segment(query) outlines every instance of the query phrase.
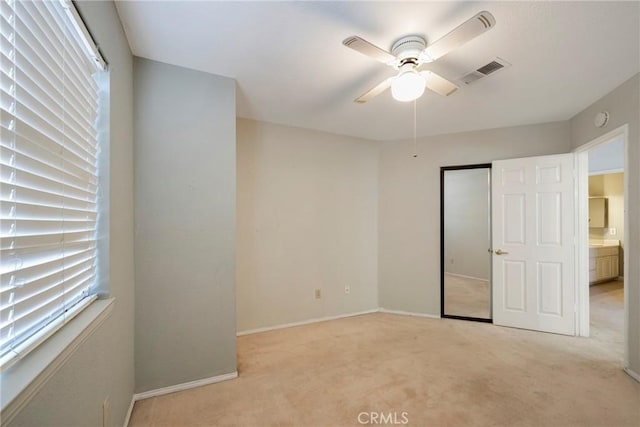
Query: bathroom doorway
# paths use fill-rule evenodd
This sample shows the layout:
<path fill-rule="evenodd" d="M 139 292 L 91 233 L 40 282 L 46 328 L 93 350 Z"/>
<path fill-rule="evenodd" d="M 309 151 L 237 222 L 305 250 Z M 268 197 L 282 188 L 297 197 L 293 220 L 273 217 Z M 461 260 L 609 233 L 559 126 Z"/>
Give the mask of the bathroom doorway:
<path fill-rule="evenodd" d="M 579 243 L 579 257 L 577 277 L 579 278 L 579 332 L 581 336 L 588 336 L 599 341 L 619 353 L 621 362 L 627 365 L 628 350 L 626 346 L 626 322 L 628 290 L 624 281 L 627 258 L 625 254 L 625 243 L 628 239 L 625 224 L 628 220 L 625 205 L 628 181 L 625 175 L 627 151 L 627 127 L 623 126 L 577 149 L 579 168 Z"/>

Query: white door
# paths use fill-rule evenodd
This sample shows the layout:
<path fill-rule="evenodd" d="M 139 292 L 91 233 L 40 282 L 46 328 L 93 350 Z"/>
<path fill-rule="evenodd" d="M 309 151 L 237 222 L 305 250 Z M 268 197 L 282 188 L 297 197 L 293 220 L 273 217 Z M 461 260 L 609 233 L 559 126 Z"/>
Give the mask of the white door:
<path fill-rule="evenodd" d="M 494 161 L 492 167 L 493 322 L 498 325 L 571 335 L 575 335 L 574 202 L 574 154 L 558 155 Z"/>

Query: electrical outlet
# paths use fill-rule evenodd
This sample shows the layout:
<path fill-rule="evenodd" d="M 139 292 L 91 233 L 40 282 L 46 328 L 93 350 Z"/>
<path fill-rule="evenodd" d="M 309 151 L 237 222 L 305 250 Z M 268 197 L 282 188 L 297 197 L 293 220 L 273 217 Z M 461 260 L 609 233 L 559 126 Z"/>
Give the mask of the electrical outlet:
<path fill-rule="evenodd" d="M 110 399 L 108 396 L 103 402 L 103 427 L 108 427 L 110 424 Z"/>
<path fill-rule="evenodd" d="M 350 287 L 348 286 L 346 286 L 344 290 L 345 294 L 350 294 Z"/>
<path fill-rule="evenodd" d="M 617 229 L 612 227 L 613 228 L 609 228 L 609 234 L 613 236 L 617 234 Z"/>
<path fill-rule="evenodd" d="M 316 299 L 320 299 L 321 297 L 321 291 L 320 289 L 316 289 L 315 292 L 315 297 Z"/>

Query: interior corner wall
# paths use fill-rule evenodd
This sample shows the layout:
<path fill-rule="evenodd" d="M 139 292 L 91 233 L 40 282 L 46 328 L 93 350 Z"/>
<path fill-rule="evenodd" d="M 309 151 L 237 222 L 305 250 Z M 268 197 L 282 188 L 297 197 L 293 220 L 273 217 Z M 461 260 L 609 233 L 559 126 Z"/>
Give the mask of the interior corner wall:
<path fill-rule="evenodd" d="M 139 58 L 134 58 L 135 214 L 136 231 L 135 238 L 136 277 L 135 312 L 136 392 L 148 391 L 236 371 L 235 257 L 236 153 L 235 83 L 232 79 Z"/>
<path fill-rule="evenodd" d="M 350 314 L 378 308 L 377 289 L 377 184 L 378 142 L 238 118 L 237 199 L 237 319 L 239 332 L 321 318 Z M 320 299 L 315 298 L 315 289 L 321 290 Z M 348 285 L 350 294 L 344 293 Z"/>
<path fill-rule="evenodd" d="M 624 171 L 629 184 L 629 193 L 625 203 L 630 223 L 626 224 L 628 239 L 625 243 L 625 252 L 629 254 L 628 274 L 625 278 L 625 285 L 628 289 L 628 297 L 625 301 L 626 309 L 627 340 L 628 344 L 629 366 L 635 373 L 640 374 L 640 263 L 636 261 L 640 258 L 640 182 L 640 74 L 636 74 L 624 83 L 571 119 L 571 147 L 576 148 L 623 125 L 628 125 L 628 141 L 627 162 L 628 168 Z M 610 118 L 609 123 L 603 128 L 596 128 L 593 123 L 594 118 L 597 113 L 605 110 L 609 112 Z"/>
<path fill-rule="evenodd" d="M 440 166 L 489 163 L 494 160 L 570 152 L 570 129 L 568 121 L 550 123 L 450 134 L 423 138 L 418 141 L 418 158 L 412 157 L 412 142 L 406 141 L 384 143 L 381 147 L 379 160 L 378 239 L 378 267 L 379 301 L 382 308 L 436 316 L 440 316 Z"/>
<path fill-rule="evenodd" d="M 110 295 L 115 298 L 114 310 L 101 326 L 96 330 L 76 349 L 74 353 L 34 396 L 10 424 L 18 426 L 103 426 L 103 401 L 109 397 L 111 408 L 111 426 L 122 426 L 130 404 L 134 388 L 134 303 L 133 208 L 133 163 L 132 56 L 113 2 L 74 1 L 80 13 L 109 64 L 109 188 L 109 260 L 108 283 Z"/>

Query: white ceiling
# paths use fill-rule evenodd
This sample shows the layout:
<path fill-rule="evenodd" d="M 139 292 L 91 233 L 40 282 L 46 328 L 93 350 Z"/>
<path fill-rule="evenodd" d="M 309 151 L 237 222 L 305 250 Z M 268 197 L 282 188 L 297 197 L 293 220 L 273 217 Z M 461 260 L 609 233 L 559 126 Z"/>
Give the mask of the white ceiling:
<path fill-rule="evenodd" d="M 379 140 L 403 139 L 413 136 L 413 103 L 396 102 L 388 91 L 366 104 L 355 104 L 352 100 L 394 72 L 390 68 L 343 46 L 341 41 L 349 35 L 358 35 L 388 50 L 398 37 L 410 34 L 421 34 L 429 41 L 434 41 L 481 10 L 491 11 L 497 22 L 494 28 L 432 64 L 430 69 L 453 80 L 499 56 L 513 65 L 445 98 L 427 91 L 417 104 L 418 136 L 554 121 L 567 120 L 635 74 L 640 71 L 640 2 L 347 2 L 241 2 L 123 1 L 116 4 L 134 55 L 234 78 L 237 82 L 237 115 L 241 117 Z"/>

